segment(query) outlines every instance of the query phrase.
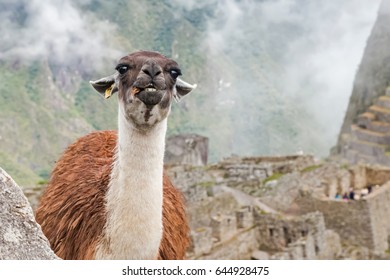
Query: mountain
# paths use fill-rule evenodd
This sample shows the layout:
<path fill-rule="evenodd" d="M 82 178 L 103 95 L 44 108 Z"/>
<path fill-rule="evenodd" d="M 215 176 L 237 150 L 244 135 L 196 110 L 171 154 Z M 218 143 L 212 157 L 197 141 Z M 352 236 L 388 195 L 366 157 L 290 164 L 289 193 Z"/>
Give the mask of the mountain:
<path fill-rule="evenodd" d="M 116 60 L 127 53 L 140 49 L 156 50 L 178 61 L 183 71 L 183 79 L 199 86 L 193 94 L 173 106 L 167 134 L 197 133 L 210 138 L 210 160 L 215 161 L 233 153 L 243 155 L 269 155 L 295 153 L 302 150 L 321 156 L 325 156 L 335 140 L 341 117 L 333 125 L 333 115 L 342 116 L 343 106 L 333 104 L 339 90 L 348 97 L 349 91 L 332 87 L 333 80 L 327 77 L 334 69 L 323 52 L 328 50 L 331 57 L 335 54 L 344 57 L 346 73 L 342 77 L 347 85 L 354 65 L 350 61 L 357 64 L 376 14 L 378 0 L 357 5 L 355 0 L 340 5 L 336 0 L 318 5 L 306 0 L 284 1 L 246 1 L 224 0 L 202 1 L 137 1 L 69 0 L 44 2 L 36 0 L 0 0 L 0 118 L 0 165 L 21 185 L 32 185 L 47 179 L 54 163 L 65 147 L 79 137 L 91 131 L 101 129 L 116 129 L 116 99 L 103 100 L 94 92 L 87 82 L 113 73 Z M 338 22 L 343 29 L 339 33 L 326 27 L 333 22 Z M 341 44 L 358 47 L 356 52 L 340 48 Z M 344 42 L 341 35 L 347 34 L 350 41 Z M 329 101 L 329 92 L 333 92 L 333 99 Z M 329 106 L 323 111 L 321 106 Z"/>
<path fill-rule="evenodd" d="M 390 45 L 390 34 L 389 30 L 390 22 L 390 0 L 384 0 L 381 4 L 376 22 L 368 40 L 361 63 L 355 77 L 353 85 L 353 90 L 349 102 L 347 110 L 340 132 L 337 145 L 334 151 L 336 153 L 340 153 L 343 143 L 343 136 L 351 132 L 351 125 L 357 121 L 358 116 L 367 110 L 369 106 L 373 105 L 376 100 L 379 96 L 385 95 L 386 90 L 390 85 L 390 49 L 386 46 Z"/>

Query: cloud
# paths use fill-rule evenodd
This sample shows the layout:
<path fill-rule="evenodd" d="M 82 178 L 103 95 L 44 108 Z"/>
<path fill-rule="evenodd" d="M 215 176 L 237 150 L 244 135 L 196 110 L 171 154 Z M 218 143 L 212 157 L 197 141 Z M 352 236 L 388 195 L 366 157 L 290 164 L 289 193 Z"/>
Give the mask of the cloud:
<path fill-rule="evenodd" d="M 320 131 L 321 137 L 312 135 L 297 124 L 293 126 L 300 129 L 297 142 L 319 155 L 326 155 L 331 147 L 336 143 L 338 133 L 346 110 L 356 71 L 361 60 L 367 40 L 377 16 L 380 0 L 365 1 L 357 0 L 339 1 L 271 0 L 259 1 L 249 0 L 237 1 L 233 0 L 195 1 L 174 0 L 187 10 L 214 7 L 213 15 L 208 18 L 206 35 L 203 43 L 214 56 L 224 51 L 249 78 L 240 84 L 245 93 L 254 97 L 245 99 L 250 103 L 259 93 L 259 81 L 246 70 L 245 55 L 250 54 L 254 57 L 262 57 L 262 63 L 270 63 L 262 65 L 261 76 L 274 91 L 278 91 L 286 102 L 306 113 L 312 123 L 312 127 L 306 127 L 307 130 Z M 232 103 L 242 101 L 242 95 L 238 93 L 230 96 Z M 272 94 L 263 83 L 262 94 Z M 245 129 L 241 124 L 236 130 L 245 133 Z M 229 77 L 229 69 L 224 69 L 222 72 Z M 248 122 L 248 132 L 253 124 Z M 265 127 L 273 124 L 261 123 Z M 270 55 L 270 60 L 266 59 L 266 55 Z M 241 73 L 234 68 L 235 73 Z M 254 121 L 262 122 L 256 118 Z"/>
<path fill-rule="evenodd" d="M 81 11 L 75 7 L 72 1 L 63 1 L 59 0 L 49 1 L 45 1 L 33 0 L 29 1 L 19 0 L 3 4 L 5 9 L 0 14 L 0 28 L 3 39 L 0 48 L 0 59 L 9 59 L 16 58 L 26 60 L 32 60 L 44 57 L 49 57 L 53 60 L 64 65 L 73 65 L 82 61 L 94 62 L 98 65 L 104 57 L 113 57 L 120 52 L 107 44 L 107 34 L 115 32 L 115 25 L 108 22 L 97 21 L 90 13 Z"/>

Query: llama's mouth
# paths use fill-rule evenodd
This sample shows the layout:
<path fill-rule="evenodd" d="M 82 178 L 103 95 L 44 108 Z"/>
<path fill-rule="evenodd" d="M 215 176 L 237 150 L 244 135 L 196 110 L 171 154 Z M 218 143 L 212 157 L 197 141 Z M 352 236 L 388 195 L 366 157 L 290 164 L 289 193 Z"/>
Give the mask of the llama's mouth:
<path fill-rule="evenodd" d="M 166 91 L 157 89 L 157 88 L 148 86 L 150 87 L 141 88 L 139 87 L 133 87 L 131 91 L 132 98 L 135 97 L 141 101 L 146 105 L 148 106 L 152 106 L 156 105 L 161 102 L 162 99 L 165 95 Z"/>
<path fill-rule="evenodd" d="M 133 96 L 134 96 L 142 91 L 149 92 L 157 92 L 158 90 L 156 88 L 152 87 L 147 87 L 143 88 L 137 87 L 133 87 L 131 92 Z"/>

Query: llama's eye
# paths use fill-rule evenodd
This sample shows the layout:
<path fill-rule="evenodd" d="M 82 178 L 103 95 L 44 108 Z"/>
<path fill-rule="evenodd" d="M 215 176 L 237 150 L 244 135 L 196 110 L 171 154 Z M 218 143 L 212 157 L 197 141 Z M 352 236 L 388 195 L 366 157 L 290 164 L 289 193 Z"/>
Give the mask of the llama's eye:
<path fill-rule="evenodd" d="M 171 69 L 169 72 L 172 78 L 175 79 L 179 76 L 181 75 L 181 71 L 178 69 Z"/>
<path fill-rule="evenodd" d="M 121 65 L 120 67 L 119 65 L 116 69 L 120 74 L 124 74 L 129 70 L 129 66 L 125 65 Z"/>

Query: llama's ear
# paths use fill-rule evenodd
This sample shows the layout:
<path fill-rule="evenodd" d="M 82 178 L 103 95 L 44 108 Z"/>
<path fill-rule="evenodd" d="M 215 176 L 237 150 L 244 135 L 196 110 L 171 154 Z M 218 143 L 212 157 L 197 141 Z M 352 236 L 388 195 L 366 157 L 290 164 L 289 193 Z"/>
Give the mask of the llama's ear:
<path fill-rule="evenodd" d="M 113 74 L 113 75 L 106 77 L 100 79 L 95 81 L 90 81 L 90 83 L 96 91 L 106 98 L 106 99 L 110 97 L 111 97 L 111 95 L 118 91 L 117 80 L 117 74 Z"/>
<path fill-rule="evenodd" d="M 196 84 L 192 85 L 178 78 L 177 77 L 176 84 L 176 90 L 174 93 L 174 97 L 177 102 L 179 102 L 181 98 L 188 94 L 198 86 Z"/>

